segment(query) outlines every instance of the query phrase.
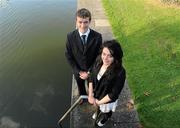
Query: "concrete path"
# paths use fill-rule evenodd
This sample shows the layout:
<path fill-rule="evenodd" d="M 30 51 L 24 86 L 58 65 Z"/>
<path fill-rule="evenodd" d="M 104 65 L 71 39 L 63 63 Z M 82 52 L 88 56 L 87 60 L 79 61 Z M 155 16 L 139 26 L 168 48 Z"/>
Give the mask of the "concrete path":
<path fill-rule="evenodd" d="M 135 109 L 133 104 L 133 100 L 131 98 L 130 90 L 126 80 L 125 86 L 119 97 L 118 107 L 117 108 L 111 119 L 109 120 L 104 128 L 140 128 L 139 120 L 137 111 Z M 107 40 L 115 38 L 114 37 L 112 33 L 111 27 L 105 14 L 104 8 L 103 8 L 101 0 L 77 0 L 77 9 L 82 8 L 86 8 L 90 10 L 92 14 L 92 19 L 91 28 L 101 33 L 103 37 L 103 40 Z M 73 128 L 93 128 L 93 122 L 92 115 L 94 112 L 94 107 L 87 103 L 76 107 L 71 114 L 70 119 L 70 127 Z M 72 89 L 72 99 L 71 104 L 72 104 L 77 100 L 78 96 L 77 87 L 76 83 L 73 78 Z"/>

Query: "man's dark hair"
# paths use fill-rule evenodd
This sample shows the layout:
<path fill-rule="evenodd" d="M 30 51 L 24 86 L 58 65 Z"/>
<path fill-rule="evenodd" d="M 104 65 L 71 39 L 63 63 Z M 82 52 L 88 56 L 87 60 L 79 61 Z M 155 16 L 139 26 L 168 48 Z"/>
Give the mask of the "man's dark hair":
<path fill-rule="evenodd" d="M 76 13 L 76 17 L 85 18 L 89 18 L 89 21 L 91 21 L 91 15 L 90 11 L 85 8 L 83 8 L 79 9 Z"/>

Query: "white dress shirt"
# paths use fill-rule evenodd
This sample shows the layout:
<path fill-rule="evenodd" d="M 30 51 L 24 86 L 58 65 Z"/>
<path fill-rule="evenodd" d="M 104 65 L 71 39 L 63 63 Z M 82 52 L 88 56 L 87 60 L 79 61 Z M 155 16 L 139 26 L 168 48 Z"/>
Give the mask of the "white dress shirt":
<path fill-rule="evenodd" d="M 87 42 L 87 39 L 90 32 L 90 31 L 89 27 L 88 30 L 84 33 L 82 33 L 78 30 L 80 36 L 83 41 L 82 36 L 82 35 L 86 35 L 85 42 Z"/>

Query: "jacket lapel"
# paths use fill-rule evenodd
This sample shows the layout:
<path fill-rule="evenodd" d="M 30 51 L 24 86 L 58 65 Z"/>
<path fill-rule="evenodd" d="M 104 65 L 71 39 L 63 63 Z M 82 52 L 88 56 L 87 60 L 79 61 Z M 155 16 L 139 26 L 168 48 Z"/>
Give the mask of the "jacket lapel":
<path fill-rule="evenodd" d="M 83 52 L 84 50 L 83 44 L 80 36 L 78 30 L 76 30 L 76 38 L 77 42 L 74 43 L 77 43 L 78 48 Z"/>
<path fill-rule="evenodd" d="M 88 48 L 92 45 L 93 45 L 94 39 L 94 34 L 92 30 L 90 28 L 90 32 L 88 36 L 86 46 L 85 45 L 84 53 L 86 53 Z"/>

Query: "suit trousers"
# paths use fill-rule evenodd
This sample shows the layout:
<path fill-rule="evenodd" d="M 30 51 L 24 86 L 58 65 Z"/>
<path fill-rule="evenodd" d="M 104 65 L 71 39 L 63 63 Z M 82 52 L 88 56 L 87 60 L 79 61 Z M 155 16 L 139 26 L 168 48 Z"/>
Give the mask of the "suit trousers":
<path fill-rule="evenodd" d="M 87 95 L 85 84 L 85 80 L 84 80 L 79 77 L 79 74 L 74 74 L 77 84 L 78 88 L 79 95 Z"/>

